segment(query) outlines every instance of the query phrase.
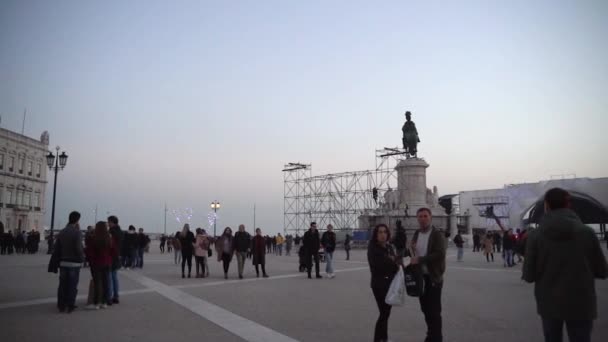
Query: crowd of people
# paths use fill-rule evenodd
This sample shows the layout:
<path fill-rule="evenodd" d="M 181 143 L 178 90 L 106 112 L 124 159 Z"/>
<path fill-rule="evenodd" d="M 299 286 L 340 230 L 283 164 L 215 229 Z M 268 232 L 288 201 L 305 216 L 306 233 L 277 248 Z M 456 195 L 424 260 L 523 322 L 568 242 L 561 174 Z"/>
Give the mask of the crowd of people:
<path fill-rule="evenodd" d="M 503 226 L 499 219 L 494 217 L 502 233 L 474 237 L 474 252 L 480 251 L 483 246 L 487 261 L 493 260 L 493 251 L 503 252 L 506 267 L 512 267 L 515 263 L 513 256 L 516 252 L 523 260 L 522 280 L 535 284 L 535 298 L 546 342 L 561 342 L 565 324 L 571 342 L 590 342 L 593 322 L 597 317 L 597 302 L 594 279 L 606 279 L 608 275 L 608 265 L 597 236 L 593 230 L 585 225 L 570 207 L 570 194 L 563 189 L 555 188 L 545 193 L 545 215 L 538 228 L 529 232 L 525 231 L 515 233 Z M 418 297 L 427 327 L 426 342 L 439 342 L 443 340 L 441 309 L 441 297 L 446 261 L 447 237 L 431 224 L 431 210 L 422 207 L 416 214 L 419 226 L 407 248 L 406 255 L 411 257 L 410 265 L 406 269 L 413 267 L 423 274 L 419 281 L 412 270 L 405 279 L 406 287 L 421 284 L 423 289 L 410 294 Z M 403 264 L 403 257 L 396 252 L 390 231 L 385 224 L 379 224 L 373 230 L 368 249 L 368 258 L 371 274 L 371 288 L 379 310 L 374 333 L 374 341 L 388 341 L 388 323 L 392 306 L 387 303 L 386 298 L 393 279 Z M 459 232 L 453 240 L 458 250 L 458 261 L 462 260 L 463 239 Z"/>
<path fill-rule="evenodd" d="M 539 228 L 516 235 L 496 220 L 501 230 L 499 246 L 495 244 L 496 234 L 488 234 L 480 241 L 488 258 L 495 250 L 505 255 L 505 267 L 513 267 L 513 252 L 520 243 L 525 253 L 522 279 L 535 285 L 535 297 L 546 341 L 561 341 L 562 325 L 566 326 L 571 341 L 589 341 L 597 310 L 594 279 L 607 279 L 608 267 L 598 239 L 593 230 L 585 226 L 570 208 L 569 194 L 563 189 L 551 189 L 545 196 L 546 214 Z M 408 287 L 413 278 L 418 290 L 409 294 L 417 297 L 427 326 L 426 341 L 434 342 L 443 341 L 442 308 L 443 277 L 446 269 L 447 236 L 432 224 L 432 211 L 421 207 L 416 214 L 419 226 L 409 242 L 400 221 L 395 230 L 395 238 L 391 238 L 391 232 L 386 224 L 374 226 L 368 245 L 367 256 L 371 274 L 371 289 L 379 311 L 374 332 L 374 341 L 388 341 L 388 324 L 392 306 L 385 300 L 397 271 L 404 269 L 411 277 L 405 280 Z M 143 267 L 143 259 L 139 257 L 149 242 L 142 229 L 137 234 L 133 225 L 123 234 L 115 216 L 110 216 L 106 222 L 100 221 L 86 233 L 84 249 L 79 225 L 80 213 L 72 212 L 69 216 L 69 223 L 58 235 L 49 267 L 50 272 L 59 272 L 58 307 L 60 312 L 72 312 L 76 307 L 75 303 L 80 267 L 85 259 L 90 263 L 92 277 L 87 308 L 98 309 L 119 303 L 119 282 L 115 272 L 122 267 Z M 165 246 L 170 241 L 174 250 L 179 251 L 182 278 L 191 277 L 193 257 L 196 264 L 196 278 L 209 277 L 208 262 L 215 252 L 217 261 L 222 263 L 224 278 L 227 279 L 231 262 L 236 256 L 238 277 L 243 279 L 246 260 L 251 258 L 257 277 L 268 277 L 266 266 L 266 254 L 281 253 L 280 245 L 287 244 L 289 236 L 283 239 L 279 233 L 274 239 L 264 236 L 258 227 L 252 237 L 241 223 L 235 233 L 227 226 L 220 237 L 213 239 L 201 228 L 191 231 L 188 223 L 180 231 L 165 240 Z M 337 244 L 336 235 L 330 224 L 322 235 L 313 221 L 303 237 L 296 236 L 293 240 L 296 245 L 302 244 L 300 251 L 308 278 L 312 278 L 313 263 L 316 279 L 321 278 L 319 261 L 321 250 L 325 258 L 327 278 L 334 278 L 333 255 Z M 463 239 L 458 233 L 453 240 L 458 250 L 458 260 L 462 260 Z M 273 250 L 272 240 L 276 240 L 278 253 Z M 344 247 L 350 247 L 351 242 L 348 237 Z M 404 257 L 409 257 L 409 264 L 404 266 Z M 476 252 L 480 246 L 474 246 Z"/>
<path fill-rule="evenodd" d="M 40 241 L 40 233 L 36 230 L 34 230 L 27 232 L 25 230 L 17 231 L 14 235 L 11 229 L 5 232 L 4 226 L 0 221 L 0 255 L 9 255 L 14 253 L 21 254 L 33 254 L 38 253 Z"/>

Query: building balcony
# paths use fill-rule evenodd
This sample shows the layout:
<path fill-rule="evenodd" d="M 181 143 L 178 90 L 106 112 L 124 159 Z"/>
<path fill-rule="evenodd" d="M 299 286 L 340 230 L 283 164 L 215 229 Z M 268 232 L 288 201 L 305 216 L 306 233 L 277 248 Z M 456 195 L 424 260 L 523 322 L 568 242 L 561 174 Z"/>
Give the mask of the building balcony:
<path fill-rule="evenodd" d="M 15 211 L 31 211 L 32 209 L 32 207 L 28 205 L 24 205 L 16 204 L 12 206 Z"/>

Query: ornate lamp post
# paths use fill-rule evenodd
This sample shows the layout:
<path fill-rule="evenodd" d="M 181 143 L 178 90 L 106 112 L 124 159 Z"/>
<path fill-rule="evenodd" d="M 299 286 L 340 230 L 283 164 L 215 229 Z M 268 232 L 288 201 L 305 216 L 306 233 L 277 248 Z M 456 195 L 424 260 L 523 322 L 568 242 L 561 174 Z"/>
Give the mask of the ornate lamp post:
<path fill-rule="evenodd" d="M 51 254 L 53 252 L 54 242 L 54 229 L 55 207 L 56 199 L 57 179 L 58 171 L 63 170 L 67 162 L 68 156 L 65 151 L 59 154 L 60 147 L 58 145 L 56 148 L 56 156 L 50 151 L 46 157 L 47 163 L 50 170 L 54 171 L 54 187 L 53 192 L 52 213 L 50 233 L 48 244 L 48 254 Z"/>
<path fill-rule="evenodd" d="M 216 200 L 211 203 L 211 207 L 214 211 L 214 240 L 216 236 L 217 212 L 217 210 L 221 207 L 220 203 Z"/>

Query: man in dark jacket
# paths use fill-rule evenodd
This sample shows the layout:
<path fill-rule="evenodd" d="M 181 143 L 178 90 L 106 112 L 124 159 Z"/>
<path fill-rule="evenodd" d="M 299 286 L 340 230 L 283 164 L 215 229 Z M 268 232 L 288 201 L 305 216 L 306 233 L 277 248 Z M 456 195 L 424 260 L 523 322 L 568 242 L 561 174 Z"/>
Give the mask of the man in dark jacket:
<path fill-rule="evenodd" d="M 137 265 L 137 251 L 138 247 L 137 236 L 136 228 L 132 225 L 130 225 L 124 237 L 124 244 L 123 249 L 126 256 L 124 260 L 123 265 L 127 270 L 130 268 L 135 268 Z"/>
<path fill-rule="evenodd" d="M 323 233 L 321 243 L 323 247 L 325 252 L 326 272 L 328 278 L 333 278 L 336 276 L 333 272 L 333 266 L 332 262 L 333 258 L 333 252 L 335 251 L 336 243 L 336 235 L 333 231 L 333 227 L 330 223 L 327 227 L 327 231 Z"/>
<path fill-rule="evenodd" d="M 595 278 L 604 279 L 608 278 L 608 266 L 595 232 L 590 228 L 584 225 L 575 212 L 570 209 L 570 194 L 561 188 L 554 188 L 546 192 L 544 199 L 545 213 L 539 228 L 529 233 L 527 244 L 522 278 L 529 283 L 535 282 L 535 295 L 538 313 L 541 317 L 546 341 L 561 341 L 564 322 L 567 328 L 570 341 L 590 341 L 593 322 L 597 317 L 597 301 L 595 287 Z"/>
<path fill-rule="evenodd" d="M 108 289 L 108 294 L 107 298 L 110 299 L 112 304 L 119 304 L 119 282 L 117 274 L 118 269 L 120 269 L 121 265 L 121 254 L 123 250 L 123 232 L 118 224 L 119 222 L 117 216 L 109 216 L 108 219 L 109 231 L 112 238 L 112 241 L 116 247 L 112 262 L 111 270 L 109 274 Z"/>
<path fill-rule="evenodd" d="M 320 240 L 319 233 L 317 227 L 316 222 L 312 222 L 310 225 L 310 229 L 304 234 L 303 240 L 303 244 L 305 256 L 307 264 L 307 268 L 308 278 L 311 279 L 312 265 L 313 259 L 315 264 L 316 278 L 319 279 L 323 277 L 320 275 L 319 256 Z"/>
<path fill-rule="evenodd" d="M 233 240 L 233 249 L 237 257 L 237 261 L 238 269 L 239 279 L 243 279 L 243 274 L 245 261 L 247 257 L 248 252 L 251 247 L 251 238 L 250 234 L 245 231 L 245 227 L 242 223 L 239 227 L 239 231 L 235 233 Z"/>
<path fill-rule="evenodd" d="M 144 233 L 144 229 L 140 227 L 138 232 L 137 239 L 137 263 L 136 267 L 141 268 L 143 268 L 144 260 L 144 254 L 146 247 L 150 241 L 149 237 L 145 234 Z"/>
<path fill-rule="evenodd" d="M 76 307 L 75 303 L 79 278 L 80 269 L 85 258 L 82 243 L 82 236 L 79 226 L 80 213 L 75 211 L 69 214 L 69 224 L 57 235 L 57 246 L 54 248 L 59 248 L 59 268 L 60 276 L 58 294 L 58 308 L 60 312 L 66 312 L 71 313 Z"/>
<path fill-rule="evenodd" d="M 414 255 L 411 260 L 411 264 L 417 264 L 421 265 L 424 278 L 424 293 L 419 298 L 421 309 L 424 314 L 427 327 L 427 336 L 425 341 L 430 342 L 442 342 L 441 296 L 443 283 L 443 276 L 446 266 L 446 254 L 447 244 L 443 233 L 432 226 L 432 214 L 429 208 L 420 208 L 417 212 L 417 219 L 420 227 L 414 234 L 412 240 L 412 244 Z"/>

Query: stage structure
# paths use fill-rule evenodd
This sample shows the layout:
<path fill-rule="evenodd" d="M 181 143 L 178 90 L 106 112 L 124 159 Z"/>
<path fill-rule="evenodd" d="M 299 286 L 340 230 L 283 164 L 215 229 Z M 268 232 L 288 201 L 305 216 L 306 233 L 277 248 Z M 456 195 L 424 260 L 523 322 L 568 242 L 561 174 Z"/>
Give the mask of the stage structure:
<path fill-rule="evenodd" d="M 400 161 L 405 159 L 405 150 L 401 148 L 386 148 L 376 151 L 376 166 L 374 170 L 354 171 L 312 176 L 311 164 L 289 163 L 283 168 L 284 180 L 284 233 L 292 232 L 301 235 L 309 228 L 309 223 L 315 221 L 319 229 L 324 230 L 328 224 L 332 224 L 336 230 L 349 230 L 358 228 L 358 218 L 371 209 L 377 209 L 382 207 L 385 193 L 397 188 L 397 172 L 395 168 Z"/>

